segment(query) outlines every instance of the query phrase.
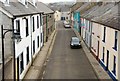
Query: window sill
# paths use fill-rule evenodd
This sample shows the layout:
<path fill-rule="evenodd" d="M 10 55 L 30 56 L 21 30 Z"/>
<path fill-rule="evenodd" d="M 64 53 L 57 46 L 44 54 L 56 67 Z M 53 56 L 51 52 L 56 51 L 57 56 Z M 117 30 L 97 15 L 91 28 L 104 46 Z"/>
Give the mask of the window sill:
<path fill-rule="evenodd" d="M 101 40 L 104 42 L 105 44 L 105 40 Z"/>
<path fill-rule="evenodd" d="M 113 47 L 112 47 L 116 52 L 117 50 L 117 48 Z"/>
<path fill-rule="evenodd" d="M 103 61 L 105 60 L 101 59 L 103 63 L 105 62 Z"/>
<path fill-rule="evenodd" d="M 111 72 L 116 76 L 116 72 L 114 71 Z"/>

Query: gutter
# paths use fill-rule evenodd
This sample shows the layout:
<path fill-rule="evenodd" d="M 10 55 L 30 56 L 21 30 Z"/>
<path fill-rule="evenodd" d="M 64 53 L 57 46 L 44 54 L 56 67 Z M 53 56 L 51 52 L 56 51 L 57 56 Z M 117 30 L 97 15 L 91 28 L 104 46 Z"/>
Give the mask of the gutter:
<path fill-rule="evenodd" d="M 80 18 L 83 18 L 91 22 L 97 23 L 101 25 L 103 25 L 107 27 L 115 29 L 120 31 L 120 29 L 116 28 L 112 26 L 107 25 L 96 21 L 83 17 Z"/>

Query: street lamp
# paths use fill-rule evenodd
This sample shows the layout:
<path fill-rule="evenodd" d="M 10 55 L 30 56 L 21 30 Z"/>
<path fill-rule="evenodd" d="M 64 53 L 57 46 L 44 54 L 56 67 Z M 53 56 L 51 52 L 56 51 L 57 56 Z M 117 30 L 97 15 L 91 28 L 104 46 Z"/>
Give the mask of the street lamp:
<path fill-rule="evenodd" d="M 5 78 L 4 77 L 5 74 L 3 73 L 5 72 L 4 67 L 5 69 L 4 64 L 5 64 L 4 59 L 4 39 L 7 32 L 13 32 L 13 37 L 11 38 L 16 39 L 21 39 L 21 36 L 19 34 L 15 34 L 14 31 L 14 29 L 5 29 L 4 30 L 3 25 L 1 25 L 1 34 L 2 48 L 2 81 L 4 81 Z M 15 60 L 15 48 L 13 46 L 14 52 L 14 56 L 13 54 L 14 61 L 13 65 L 14 63 L 14 81 L 16 80 L 16 73 Z M 4 31 L 6 32 L 3 32 Z M 13 43 L 14 43 L 14 42 L 13 41 Z"/>

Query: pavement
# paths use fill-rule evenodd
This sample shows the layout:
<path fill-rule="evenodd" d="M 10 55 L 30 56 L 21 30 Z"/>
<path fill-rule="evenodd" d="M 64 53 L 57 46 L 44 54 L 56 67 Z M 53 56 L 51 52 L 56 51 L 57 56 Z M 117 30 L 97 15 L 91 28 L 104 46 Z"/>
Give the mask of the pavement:
<path fill-rule="evenodd" d="M 94 69 L 94 72 L 95 70 L 97 77 L 98 75 L 98 79 L 103 80 L 107 80 L 112 81 L 111 77 L 107 74 L 107 73 L 102 67 L 92 54 L 86 45 L 84 41 L 82 41 L 81 44 L 83 48 L 83 49 L 85 52 L 85 53 L 89 60 L 91 64 Z M 77 30 L 76 32 L 76 30 L 72 28 L 75 33 L 77 36 L 77 38 L 78 36 L 81 40 L 82 38 L 78 32 Z"/>
<path fill-rule="evenodd" d="M 45 66 L 46 68 L 46 62 L 49 56 L 52 49 L 54 39 L 55 39 L 56 34 L 56 30 L 54 30 L 54 31 L 48 39 L 48 42 L 46 42 L 41 50 L 36 57 L 32 65 L 29 69 L 24 78 L 23 81 L 27 79 L 28 80 L 30 80 L 41 79 L 44 72 L 43 73 Z"/>
<path fill-rule="evenodd" d="M 5 73 L 4 76 L 5 74 L 4 78 L 7 79 L 13 79 L 13 68 L 12 70 L 13 64 L 13 56 L 9 56 L 9 58 L 5 59 L 5 67 L 4 65 L 5 68 L 4 69 Z M 0 64 L 0 81 L 2 80 L 2 71 L 3 67 L 2 69 L 2 64 Z M 8 74 L 8 72 L 9 72 L 9 73 Z"/>

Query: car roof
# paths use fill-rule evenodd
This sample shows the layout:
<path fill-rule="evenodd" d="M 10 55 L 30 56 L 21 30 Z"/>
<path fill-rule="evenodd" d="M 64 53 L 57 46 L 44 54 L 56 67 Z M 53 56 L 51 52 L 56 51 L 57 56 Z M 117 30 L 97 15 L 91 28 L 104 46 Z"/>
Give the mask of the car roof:
<path fill-rule="evenodd" d="M 72 37 L 72 40 L 79 40 L 79 38 L 77 37 Z"/>

